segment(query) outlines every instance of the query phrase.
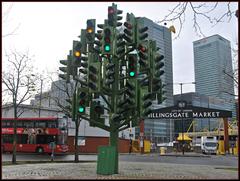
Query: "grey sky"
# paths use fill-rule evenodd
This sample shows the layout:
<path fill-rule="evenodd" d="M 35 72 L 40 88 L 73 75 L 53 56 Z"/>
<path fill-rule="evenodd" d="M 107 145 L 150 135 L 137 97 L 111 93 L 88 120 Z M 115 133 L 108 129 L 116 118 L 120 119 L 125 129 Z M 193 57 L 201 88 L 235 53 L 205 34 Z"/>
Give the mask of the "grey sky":
<path fill-rule="evenodd" d="M 86 19 L 96 19 L 97 24 L 101 24 L 107 17 L 107 9 L 111 2 L 98 3 L 96 2 L 60 2 L 56 3 L 52 2 L 15 2 L 13 3 L 3 3 L 3 13 L 8 8 L 10 4 L 13 4 L 12 10 L 3 25 L 3 34 L 11 31 L 20 24 L 15 35 L 3 38 L 3 52 L 13 49 L 24 52 L 28 49 L 31 55 L 33 55 L 36 63 L 38 72 L 57 72 L 59 65 L 59 60 L 66 58 L 69 51 L 72 47 L 72 40 L 77 40 L 80 34 L 80 30 L 86 28 Z M 173 50 L 173 78 L 174 82 L 194 82 L 193 50 L 192 42 L 201 38 L 193 31 L 192 17 L 191 13 L 188 9 L 186 16 L 186 20 L 179 39 L 173 40 L 172 46 Z M 120 2 L 116 2 L 118 9 L 123 10 L 123 22 L 127 13 L 132 13 L 136 16 L 146 17 L 155 21 L 162 19 L 177 3 L 165 2 L 130 2 L 124 3 Z M 235 15 L 230 22 L 221 23 L 213 27 L 201 19 L 199 20 L 202 30 L 206 36 L 210 36 L 214 34 L 218 34 L 229 40 L 234 47 L 238 38 L 237 19 Z M 220 2 L 220 7 L 217 12 L 219 16 L 225 12 L 227 8 L 226 3 L 221 5 Z M 194 91 L 194 85 L 185 85 L 182 92 L 187 92 Z M 177 32 L 179 29 L 178 24 L 169 22 L 166 26 L 175 25 Z M 174 94 L 181 92 L 177 84 L 174 88 Z M 231 4 L 233 10 L 238 9 L 238 3 Z M 176 35 L 172 33 L 173 39 Z M 3 69 L 4 67 L 4 57 L 3 59 Z"/>

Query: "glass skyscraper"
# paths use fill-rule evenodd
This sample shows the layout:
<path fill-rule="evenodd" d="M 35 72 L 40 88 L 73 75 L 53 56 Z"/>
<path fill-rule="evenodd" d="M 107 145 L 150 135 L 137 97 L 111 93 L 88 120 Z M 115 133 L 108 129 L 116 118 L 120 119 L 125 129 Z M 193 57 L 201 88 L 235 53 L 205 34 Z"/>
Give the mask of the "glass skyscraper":
<path fill-rule="evenodd" d="M 161 49 L 159 50 L 160 54 L 164 55 L 164 69 L 165 73 L 161 76 L 163 82 L 166 86 L 164 88 L 166 92 L 164 96 L 165 97 L 167 98 L 163 103 L 159 105 L 156 100 L 153 103 L 153 109 L 157 109 L 158 108 L 172 106 L 173 104 L 173 82 L 172 59 L 172 40 L 171 33 L 167 27 L 161 26 L 155 23 L 151 20 L 144 17 L 142 17 L 142 18 L 144 22 L 144 26 L 148 26 L 148 39 L 156 40 L 157 46 Z M 144 134 L 145 138 L 151 140 L 156 143 L 168 143 L 166 142 L 172 141 L 174 128 L 173 121 L 156 119 L 145 119 L 144 122 Z M 137 130 L 136 128 L 136 136 L 138 136 L 139 132 L 138 128 Z"/>
<path fill-rule="evenodd" d="M 233 111 L 233 117 L 235 117 L 236 112 L 234 106 L 235 103 L 234 98 L 234 80 L 228 75 L 233 75 L 232 63 L 231 48 L 230 41 L 227 40 L 219 35 L 212 35 L 214 36 L 207 37 L 193 42 L 194 54 L 195 82 L 196 80 L 196 92 L 204 95 L 218 98 L 224 100 L 224 104 L 222 105 L 222 109 L 225 110 Z"/>

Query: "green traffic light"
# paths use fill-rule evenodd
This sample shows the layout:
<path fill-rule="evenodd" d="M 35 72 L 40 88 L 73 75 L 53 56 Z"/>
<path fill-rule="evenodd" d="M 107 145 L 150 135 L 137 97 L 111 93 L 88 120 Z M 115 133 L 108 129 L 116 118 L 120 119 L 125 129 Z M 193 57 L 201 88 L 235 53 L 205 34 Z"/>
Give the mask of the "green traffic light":
<path fill-rule="evenodd" d="M 83 113 L 85 109 L 83 108 L 85 107 L 79 107 L 79 112 L 82 113 Z"/>
<path fill-rule="evenodd" d="M 111 51 L 110 50 L 110 44 L 109 46 L 108 44 L 104 46 L 104 50 L 107 52 Z"/>
<path fill-rule="evenodd" d="M 135 72 L 131 72 L 129 73 L 130 77 L 134 77 L 135 76 Z"/>

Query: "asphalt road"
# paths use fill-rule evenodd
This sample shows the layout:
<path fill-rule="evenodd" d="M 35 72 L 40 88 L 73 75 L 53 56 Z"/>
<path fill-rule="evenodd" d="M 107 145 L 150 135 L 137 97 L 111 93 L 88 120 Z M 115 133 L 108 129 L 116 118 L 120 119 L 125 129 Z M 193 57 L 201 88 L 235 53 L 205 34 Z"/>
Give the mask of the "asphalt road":
<path fill-rule="evenodd" d="M 202 155 L 194 156 L 183 157 L 179 155 L 177 156 L 161 156 L 158 154 L 130 154 L 132 155 L 126 154 L 120 154 L 119 157 L 119 161 L 130 162 L 151 162 L 164 163 L 185 164 L 202 165 L 206 165 L 225 166 L 238 167 L 238 157 L 230 155 L 222 156 L 222 155 L 200 156 Z M 17 157 L 17 161 L 47 161 L 51 160 L 51 159 L 50 155 L 25 154 L 18 154 Z M 54 160 L 59 161 L 69 161 L 74 160 L 74 155 L 58 155 L 54 157 Z M 96 161 L 97 159 L 97 155 L 79 155 L 79 160 L 82 161 Z M 13 155 L 9 154 L 2 154 L 2 161 L 11 161 Z"/>

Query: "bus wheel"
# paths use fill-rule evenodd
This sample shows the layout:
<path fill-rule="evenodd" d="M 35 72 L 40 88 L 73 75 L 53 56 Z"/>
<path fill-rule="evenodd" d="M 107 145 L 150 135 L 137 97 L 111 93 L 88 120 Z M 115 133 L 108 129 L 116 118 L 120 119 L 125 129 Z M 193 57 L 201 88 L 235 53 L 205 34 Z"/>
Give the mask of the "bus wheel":
<path fill-rule="evenodd" d="M 38 147 L 36 150 L 37 153 L 40 154 L 44 153 L 44 151 L 42 147 Z"/>

